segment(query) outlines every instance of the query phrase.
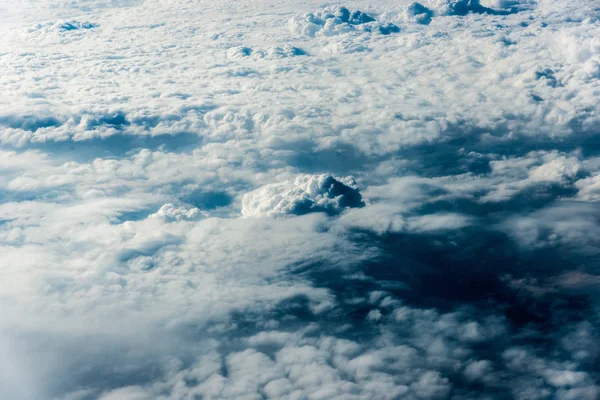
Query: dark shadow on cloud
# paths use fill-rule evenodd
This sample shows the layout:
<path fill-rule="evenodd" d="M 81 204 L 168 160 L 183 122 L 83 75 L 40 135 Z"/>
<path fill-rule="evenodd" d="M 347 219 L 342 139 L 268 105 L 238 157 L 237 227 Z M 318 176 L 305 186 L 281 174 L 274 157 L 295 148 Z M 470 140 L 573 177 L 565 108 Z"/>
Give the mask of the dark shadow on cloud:
<path fill-rule="evenodd" d="M 336 336 L 366 343 L 376 338 L 379 333 L 377 326 L 366 320 L 373 306 L 353 299 L 368 297 L 374 290 L 382 290 L 414 309 L 432 309 L 446 313 L 464 310 L 471 319 L 484 319 L 492 315 L 506 321 L 509 332 L 493 339 L 470 346 L 474 358 L 491 360 L 504 375 L 509 377 L 512 372 L 502 370 L 504 349 L 517 346 L 545 351 L 559 351 L 563 346 L 560 332 L 583 323 L 596 324 L 594 300 L 589 293 L 564 290 L 556 290 L 546 295 L 540 295 L 534 291 L 522 290 L 511 283 L 519 280 L 544 281 L 549 276 L 554 276 L 573 270 L 585 259 L 575 251 L 564 251 L 559 248 L 524 250 L 511 238 L 502 233 L 479 227 L 443 234 L 389 234 L 381 237 L 365 232 L 356 232 L 355 240 L 364 246 L 376 246 L 382 250 L 382 257 L 365 263 L 356 268 L 329 265 L 323 262 L 297 269 L 294 273 L 309 279 L 317 287 L 327 288 L 337 298 L 339 306 L 319 319 L 320 325 L 334 332 L 336 327 L 350 324 L 351 328 L 344 332 L 336 332 Z M 480 395 L 490 390 L 496 390 L 495 398 L 511 398 L 509 381 L 504 388 L 483 388 L 466 381 L 454 371 L 444 371 L 451 379 L 455 389 Z M 600 368 L 587 362 L 584 368 L 598 378 Z M 404 343 L 402 328 L 396 331 L 398 343 Z M 361 278 L 356 275 L 358 270 L 365 275 Z M 383 308 L 383 317 L 390 314 Z M 396 288 L 389 283 L 399 283 Z"/>
<path fill-rule="evenodd" d="M 330 175 L 324 183 L 324 186 L 328 188 L 328 196 L 332 198 L 340 198 L 339 208 L 360 208 L 365 206 L 358 188 L 351 187 L 339 181 Z"/>
<path fill-rule="evenodd" d="M 62 31 L 69 31 L 82 30 L 80 29 L 86 30 L 95 28 L 99 26 L 98 24 L 87 22 L 89 21 L 82 22 L 74 20 L 70 20 L 72 21 L 68 21 L 61 23 L 58 28 Z"/>
<path fill-rule="evenodd" d="M 229 206 L 233 201 L 233 197 L 226 192 L 218 191 L 206 191 L 203 189 L 198 189 L 182 197 L 182 200 L 192 205 L 201 210 L 212 210 L 221 207 Z"/>
<path fill-rule="evenodd" d="M 352 232 L 352 239 L 361 247 L 377 246 L 381 251 L 381 257 L 358 265 L 334 265 L 326 260 L 289 266 L 289 273 L 310 281 L 315 287 L 326 288 L 336 298 L 336 308 L 316 315 L 311 309 L 309 299 L 303 296 L 295 296 L 259 312 L 236 312 L 231 315 L 231 320 L 237 328 L 226 335 L 226 339 L 220 341 L 223 354 L 248 348 L 247 337 L 269 330 L 294 333 L 312 323 L 319 327 L 308 335 L 327 336 L 350 340 L 372 350 L 381 344 L 381 333 L 386 325 L 390 329 L 385 340 L 387 344 L 414 346 L 415 332 L 409 321 L 393 324 L 393 308 L 380 307 L 384 325 L 368 320 L 375 305 L 367 299 L 375 291 L 381 291 L 414 310 L 434 310 L 438 313 L 452 313 L 461 321 L 479 321 L 479 329 L 486 330 L 486 340 L 467 340 L 471 359 L 488 360 L 494 365 L 498 382 L 488 386 L 465 379 L 460 370 L 441 364 L 436 367 L 452 382 L 455 396 L 470 398 L 488 395 L 495 399 L 515 398 L 513 380 L 524 378 L 538 380 L 539 376 L 512 370 L 506 366 L 506 350 L 512 348 L 526 349 L 533 354 L 551 357 L 559 362 L 571 360 L 564 341 L 569 332 L 576 332 L 579 326 L 588 326 L 592 339 L 597 333 L 597 320 L 594 316 L 594 304 L 588 293 L 556 290 L 546 295 L 519 288 L 515 283 L 521 280 L 536 282 L 572 269 L 582 261 L 576 252 L 564 252 L 557 249 L 525 250 L 503 233 L 491 230 L 483 226 L 447 233 L 425 234 L 391 234 L 380 236 L 360 231 Z M 582 361 L 579 368 L 595 379 L 599 377 L 600 369 L 596 363 L 598 357 L 591 348 L 589 360 Z M 252 346 L 272 358 L 284 344 L 267 340 Z M 277 328 L 265 328 L 267 321 L 277 321 Z M 394 372 L 383 365 L 381 371 Z M 429 317 L 434 324 L 435 313 Z"/>
<path fill-rule="evenodd" d="M 491 172 L 492 170 L 490 163 L 490 159 L 487 155 L 473 154 L 475 155 L 470 155 L 460 160 L 462 165 L 466 167 L 467 171 L 475 175 L 485 175 Z"/>
<path fill-rule="evenodd" d="M 536 71 L 536 79 L 539 80 L 543 80 L 550 86 L 554 88 L 559 87 L 559 83 L 555 76 L 555 72 L 551 69 L 550 68 L 546 68 L 546 69 Z"/>
<path fill-rule="evenodd" d="M 418 235 L 404 234 L 390 234 L 377 241 L 383 251 L 384 257 L 373 264 L 366 264 L 363 268 L 367 276 L 371 276 L 377 281 L 400 281 L 406 283 L 411 290 L 402 289 L 397 293 L 409 303 L 421 307 L 434 307 L 447 311 L 458 306 L 466 304 L 485 307 L 492 298 L 497 305 L 507 302 L 505 284 L 501 278 L 507 274 L 516 277 L 540 277 L 559 274 L 574 267 L 574 262 L 552 249 L 546 249 L 527 252 L 523 251 L 513 239 L 500 232 L 475 227 L 467 228 L 451 234 Z"/>
<path fill-rule="evenodd" d="M 180 244 L 183 239 L 170 234 L 165 234 L 165 235 L 143 244 L 135 248 L 126 248 L 120 251 L 117 256 L 118 260 L 123 263 L 141 256 L 150 256 L 154 255 L 166 246 Z"/>
<path fill-rule="evenodd" d="M 552 151 L 571 152 L 580 149 L 585 157 L 600 155 L 600 138 L 598 129 L 594 126 L 587 126 L 583 123 L 588 119 L 590 115 L 581 115 L 573 118 L 568 125 L 571 131 L 560 138 L 552 135 L 518 135 L 510 140 L 506 140 L 511 130 L 504 126 L 498 126 L 494 130 L 482 128 L 467 127 L 463 130 L 459 125 L 451 127 L 447 133 L 455 135 L 453 139 L 447 142 L 448 145 L 462 146 L 469 150 L 484 153 L 492 153 L 510 156 L 522 156 L 533 151 Z"/>
<path fill-rule="evenodd" d="M 24 115 L 8 115 L 0 116 L 0 126 L 4 126 L 15 129 L 20 129 L 31 132 L 35 132 L 44 128 L 54 128 L 62 126 L 68 118 L 64 116 L 38 115 L 32 115 L 26 114 Z M 102 126 L 106 126 L 118 129 L 122 129 L 127 126 L 131 125 L 125 113 L 121 111 L 110 113 L 102 114 L 86 119 L 86 128 L 91 129 Z M 74 116 L 73 119 L 77 125 L 82 121 L 82 116 Z"/>
<path fill-rule="evenodd" d="M 400 32 L 400 28 L 392 23 L 383 24 L 379 24 L 375 18 L 359 10 L 351 11 L 345 7 L 340 7 L 333 12 L 324 13 L 321 17 L 312 18 L 310 23 L 324 27 L 328 21 L 332 21 L 336 24 L 346 24 L 352 27 L 356 27 L 360 26 L 363 31 L 370 32 L 375 28 L 383 35 Z"/>
<path fill-rule="evenodd" d="M 570 125 L 572 133 L 563 137 L 554 137 L 546 135 L 519 135 L 509 141 L 505 139 L 511 135 L 508 126 L 498 125 L 493 130 L 474 126 L 470 123 L 465 122 L 449 126 L 441 137 L 447 138 L 435 143 L 426 143 L 401 149 L 394 153 L 394 158 L 407 161 L 406 171 L 422 177 L 434 177 L 454 175 L 470 172 L 479 175 L 484 175 L 492 171 L 489 164 L 493 157 L 522 157 L 531 152 L 540 151 L 557 151 L 565 153 L 580 151 L 585 158 L 600 155 L 600 136 L 597 129 L 583 125 L 588 116 L 580 116 L 573 119 Z M 381 161 L 381 157 L 364 157 L 356 156 L 347 163 L 331 163 L 333 167 L 351 167 L 355 165 L 360 169 Z M 356 173 L 350 169 L 347 174 Z M 335 150 L 331 150 L 330 154 L 335 154 Z"/>
<path fill-rule="evenodd" d="M 498 124 L 492 128 L 480 127 L 467 120 L 449 126 L 441 135 L 441 139 L 434 143 L 425 143 L 402 148 L 395 152 L 382 155 L 365 155 L 350 144 L 337 143 L 334 147 L 327 149 L 315 150 L 312 142 L 296 142 L 285 145 L 282 149 L 294 149 L 285 159 L 286 164 L 297 168 L 303 173 L 316 173 L 326 170 L 338 176 L 356 175 L 363 171 L 372 169 L 388 159 L 405 160 L 402 170 L 403 175 L 412 174 L 423 177 L 436 177 L 462 174 L 470 172 L 476 175 L 484 175 L 491 172 L 490 161 L 495 157 L 522 157 L 533 151 L 558 151 L 566 153 L 580 150 L 584 157 L 600 155 L 600 135 L 597 129 L 583 124 L 589 116 L 583 115 L 573 118 L 570 126 L 573 132 L 560 138 L 545 134 L 535 135 L 514 135 L 507 124 Z M 510 140 L 505 139 L 512 136 Z"/>
<path fill-rule="evenodd" d="M 300 172 L 313 174 L 327 171 L 338 176 L 347 176 L 353 171 L 358 171 L 363 170 L 366 165 L 373 165 L 377 162 L 382 161 L 385 157 L 370 157 L 362 154 L 352 146 L 345 144 L 337 144 L 334 149 L 314 150 L 314 143 L 308 143 L 297 142 L 290 145 L 294 150 L 284 161 L 289 165 L 298 168 Z"/>
<path fill-rule="evenodd" d="M 400 32 L 401 29 L 397 26 L 391 23 L 390 23 L 383 25 L 379 25 L 378 29 L 381 34 L 386 35 L 387 35 Z"/>
<path fill-rule="evenodd" d="M 183 152 L 190 151 L 199 146 L 202 142 L 202 138 L 194 133 L 167 134 L 154 136 L 144 135 L 137 135 L 122 133 L 118 133 L 104 138 L 96 138 L 79 141 L 61 141 L 63 142 L 50 141 L 42 143 L 30 143 L 24 148 L 39 150 L 46 152 L 59 157 L 68 157 L 73 160 L 81 162 L 89 161 L 101 157 L 122 157 L 127 155 L 132 152 L 144 149 L 155 150 L 159 150 L 171 152 Z"/>
<path fill-rule="evenodd" d="M 480 14 L 503 15 L 508 15 L 513 14 L 519 12 L 519 9 L 515 7 L 505 10 L 498 10 L 486 7 L 480 4 L 480 0 L 459 0 L 449 4 L 450 8 L 450 12 L 448 15 L 464 16 L 470 13 Z"/>
<path fill-rule="evenodd" d="M 4 203 L 11 202 L 41 201 L 50 202 L 60 202 L 64 196 L 73 193 L 74 189 L 66 186 L 56 187 L 50 190 L 44 187 L 28 190 L 13 191 L 0 189 L 0 202 Z"/>
<path fill-rule="evenodd" d="M 276 331 L 294 335 L 312 324 L 313 328 L 302 336 L 315 338 L 332 337 L 351 340 L 367 350 L 375 350 L 387 346 L 412 346 L 419 358 L 427 359 L 427 349 L 417 348 L 419 323 L 434 323 L 441 313 L 456 313 L 458 321 L 479 321 L 479 327 L 487 332 L 486 340 L 462 343 L 461 347 L 470 349 L 468 358 L 491 361 L 499 379 L 494 385 L 487 386 L 465 379 L 461 370 L 447 364 L 431 362 L 452 383 L 454 398 L 478 398 L 515 399 L 513 381 L 528 375 L 507 368 L 504 357 L 507 349 L 517 347 L 558 360 L 569 361 L 568 346 L 563 343 L 569 332 L 577 332 L 578 326 L 588 326 L 592 340 L 597 333 L 597 321 L 593 320 L 593 305 L 587 294 L 559 290 L 543 296 L 519 288 L 513 283 L 523 279 L 543 281 L 548 276 L 572 269 L 582 261 L 576 252 L 564 253 L 555 249 L 524 250 L 509 237 L 483 225 L 448 233 L 418 234 L 397 233 L 380 236 L 364 231 L 350 232 L 350 239 L 360 248 L 378 247 L 381 257 L 358 264 L 344 265 L 324 259 L 319 261 L 288 266 L 288 273 L 271 279 L 268 283 L 289 282 L 289 278 L 307 280 L 315 287 L 326 288 L 336 298 L 336 306 L 328 311 L 314 313 L 309 297 L 299 295 L 253 310 L 239 310 L 232 312 L 225 324 L 221 318 L 213 322 L 224 329 L 211 329 L 211 323 L 201 326 L 190 323 L 178 327 L 176 343 L 170 343 L 170 354 L 178 354 L 182 368 L 191 367 L 194 357 L 187 345 L 214 338 L 222 357 L 253 348 L 273 359 L 287 341 L 267 340 L 249 343 L 248 338 L 264 332 Z M 100 368 L 77 370 L 71 380 L 82 387 L 114 388 L 160 380 L 164 371 L 158 358 L 150 357 L 145 361 L 135 360 L 135 352 L 115 345 L 115 351 L 104 355 L 105 362 L 97 363 L 97 355 L 79 355 L 73 366 L 77 367 L 92 359 Z M 417 311 L 436 310 L 430 315 L 425 313 L 415 325 L 411 321 L 394 323 L 393 308 L 380 307 L 384 321 L 377 323 L 367 318 L 376 305 L 367 299 L 377 289 Z M 597 380 L 600 369 L 592 349 L 590 358 L 580 363 L 580 368 Z M 125 364 L 133 360 L 134 369 L 122 371 L 107 366 Z M 393 375 L 397 373 L 390 364 L 382 363 L 378 371 Z M 459 339 L 440 335 L 447 346 Z M 577 344 L 575 335 L 570 341 L 576 350 L 588 343 Z M 226 378 L 230 374 L 224 362 L 220 374 Z M 531 372 L 526 378 L 536 381 L 541 378 Z M 291 339 L 291 346 L 303 346 L 295 339 Z M 61 382 L 71 390 L 73 384 Z M 425 328 L 421 335 L 432 334 Z M 382 345 L 382 329 L 385 333 Z"/>
<path fill-rule="evenodd" d="M 98 388 L 105 390 L 135 385 L 141 385 L 161 379 L 164 375 L 165 369 L 164 363 L 149 355 L 161 346 L 157 346 L 153 349 L 145 347 L 143 352 L 134 350 L 135 346 L 118 340 L 111 341 L 111 338 L 90 336 L 83 338 L 72 337 L 66 344 L 63 337 L 58 337 L 51 341 L 37 338 L 28 338 L 27 343 L 33 343 L 34 347 L 26 349 L 25 352 L 43 356 L 48 351 L 69 355 L 54 367 L 64 369 L 59 376 L 69 378 L 62 380 L 52 380 L 45 383 L 46 398 L 54 398 L 73 391 L 82 390 L 82 400 L 90 400 L 99 398 Z M 95 389 L 86 394 L 85 389 Z"/>
<path fill-rule="evenodd" d="M 57 117 L 51 116 L 21 115 L 5 115 L 0 117 L 0 128 L 2 126 L 15 129 L 21 129 L 30 132 L 35 132 L 40 129 L 46 128 L 59 127 L 65 122 Z"/>
<path fill-rule="evenodd" d="M 555 183 L 541 182 L 523 189 L 506 199 L 494 201 L 481 201 L 478 197 L 476 193 L 474 198 L 455 198 L 432 201 L 424 204 L 413 211 L 418 215 L 426 215 L 438 212 L 453 212 L 470 215 L 487 219 L 491 222 L 498 223 L 508 214 L 513 213 L 526 213 L 541 209 L 552 204 L 557 200 L 564 197 L 571 197 L 577 194 L 577 189 L 572 186 L 567 186 Z M 486 192 L 479 194 L 486 194 Z"/>
<path fill-rule="evenodd" d="M 145 219 L 157 209 L 153 208 L 142 208 L 142 209 L 131 211 L 127 211 L 119 213 L 115 218 L 115 223 L 119 224 L 123 223 L 127 221 L 139 221 Z"/>
<path fill-rule="evenodd" d="M 300 48 L 296 47 L 290 47 L 289 52 L 291 56 L 306 56 L 310 54 L 306 51 Z"/>
<path fill-rule="evenodd" d="M 306 198 L 304 201 L 296 202 L 289 214 L 300 215 L 304 215 L 310 213 L 323 212 L 331 216 L 337 215 L 344 210 L 348 208 L 361 208 L 365 206 L 361 193 L 357 187 L 349 186 L 330 175 L 329 175 L 321 182 L 321 194 L 328 199 L 337 199 L 337 203 L 333 204 L 329 204 L 322 205 L 310 198 Z"/>
<path fill-rule="evenodd" d="M 431 23 L 431 20 L 434 14 L 432 10 L 417 2 L 413 2 L 407 7 L 406 11 L 407 15 L 413 19 L 416 22 L 420 24 L 427 25 Z"/>
<path fill-rule="evenodd" d="M 121 111 L 117 111 L 119 112 L 110 113 L 93 118 L 88 121 L 88 129 L 90 129 L 99 126 L 107 126 L 112 127 L 116 129 L 122 129 L 127 126 L 131 125 L 130 121 L 127 118 L 126 114 Z"/>

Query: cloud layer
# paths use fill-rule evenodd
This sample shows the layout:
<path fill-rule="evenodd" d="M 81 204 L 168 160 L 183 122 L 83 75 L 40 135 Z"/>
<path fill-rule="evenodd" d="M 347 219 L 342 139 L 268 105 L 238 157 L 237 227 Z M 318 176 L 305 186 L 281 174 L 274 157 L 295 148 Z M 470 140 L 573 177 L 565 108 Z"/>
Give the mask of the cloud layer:
<path fill-rule="evenodd" d="M 14 3 L 0 0 L 0 70 L 0 353 L 0 398 L 20 400 L 281 399 L 596 399 L 600 394 L 600 171 L 598 140 L 600 77 L 600 9 L 590 1 L 519 0 L 443 0 L 324 3 L 318 0 L 250 2 L 94 0 Z"/>

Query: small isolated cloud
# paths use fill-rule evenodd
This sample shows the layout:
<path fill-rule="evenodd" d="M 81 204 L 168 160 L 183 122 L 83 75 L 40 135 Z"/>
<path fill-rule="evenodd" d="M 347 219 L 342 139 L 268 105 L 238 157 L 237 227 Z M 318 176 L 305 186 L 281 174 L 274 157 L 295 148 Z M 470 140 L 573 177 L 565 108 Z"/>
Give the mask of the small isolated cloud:
<path fill-rule="evenodd" d="M 302 175 L 290 181 L 266 185 L 245 195 L 242 200 L 242 215 L 246 217 L 300 215 L 315 212 L 324 212 L 331 215 L 338 214 L 348 208 L 364 207 L 364 202 L 353 177 L 337 178 L 327 174 L 319 175 Z"/>
<path fill-rule="evenodd" d="M 183 206 L 177 206 L 171 203 L 167 203 L 160 208 L 156 213 L 150 215 L 150 217 L 160 219 L 166 222 L 173 222 L 185 220 L 197 220 L 201 218 L 206 217 L 208 214 L 194 207 L 190 208 Z"/>

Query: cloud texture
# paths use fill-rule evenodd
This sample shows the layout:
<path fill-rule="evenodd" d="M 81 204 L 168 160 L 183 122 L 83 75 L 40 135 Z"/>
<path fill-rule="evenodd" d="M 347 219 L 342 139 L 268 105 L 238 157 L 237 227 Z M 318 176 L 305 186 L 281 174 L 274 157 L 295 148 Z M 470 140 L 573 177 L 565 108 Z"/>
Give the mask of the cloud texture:
<path fill-rule="evenodd" d="M 19 400 L 348 399 L 562 399 L 595 400 L 600 394 L 600 149 L 598 142 L 600 119 L 600 7 L 587 0 L 435 0 L 326 3 L 319 1 L 235 1 L 97 0 L 0 2 L 0 169 L 0 398 Z"/>

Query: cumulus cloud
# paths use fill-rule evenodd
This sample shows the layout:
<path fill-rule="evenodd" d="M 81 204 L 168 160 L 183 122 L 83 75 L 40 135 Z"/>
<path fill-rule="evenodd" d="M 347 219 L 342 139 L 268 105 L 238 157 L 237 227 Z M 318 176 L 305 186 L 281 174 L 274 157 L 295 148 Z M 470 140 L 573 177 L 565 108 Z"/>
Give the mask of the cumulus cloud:
<path fill-rule="evenodd" d="M 302 175 L 297 177 L 292 181 L 287 181 L 279 183 L 269 184 L 252 192 L 245 194 L 242 200 L 242 215 L 248 217 L 269 216 L 300 215 L 313 212 L 324 212 L 328 214 L 338 214 L 348 208 L 364 207 L 364 202 L 353 177 L 337 178 L 327 174 L 320 175 Z"/>
<path fill-rule="evenodd" d="M 70 31 L 82 29 L 90 29 L 95 28 L 99 25 L 86 21 L 82 22 L 75 20 L 69 20 L 71 21 L 66 21 L 59 24 L 58 25 L 58 29 L 62 31 Z"/>
<path fill-rule="evenodd" d="M 591 201 L 596 202 L 600 201 L 600 175 L 596 175 L 594 176 L 579 180 L 576 184 L 579 191 L 579 197 L 586 201 Z"/>
<path fill-rule="evenodd" d="M 405 18 L 410 21 L 426 25 L 430 23 L 432 18 L 433 14 L 432 10 L 421 4 L 416 2 L 414 2 L 405 8 Z"/>
<path fill-rule="evenodd" d="M 491 11 L 491 10 L 481 5 L 480 0 L 430 0 L 431 7 L 435 9 L 437 14 L 442 16 L 449 15 L 465 15 L 471 12 L 474 13 L 483 13 Z"/>
<path fill-rule="evenodd" d="M 291 32 L 308 36 L 334 36 L 357 31 L 370 32 L 374 30 L 384 35 L 400 32 L 400 28 L 392 23 L 376 23 L 376 19 L 369 15 L 359 10 L 351 11 L 348 8 L 342 7 L 331 9 L 327 8 L 315 13 L 309 13 L 300 16 L 296 16 L 289 20 L 288 25 Z"/>
<path fill-rule="evenodd" d="M 169 203 L 164 205 L 155 213 L 150 215 L 150 217 L 157 218 L 167 221 L 196 220 L 207 215 L 207 214 L 194 207 L 195 208 L 188 208 L 184 206 L 178 207 L 173 204 Z"/>
<path fill-rule="evenodd" d="M 305 51 L 297 47 L 292 46 L 288 44 L 281 47 L 277 46 L 264 49 L 254 49 L 244 46 L 236 46 L 227 50 L 227 57 L 234 59 L 242 59 L 247 57 L 251 57 L 255 59 L 277 59 L 307 55 Z"/>

